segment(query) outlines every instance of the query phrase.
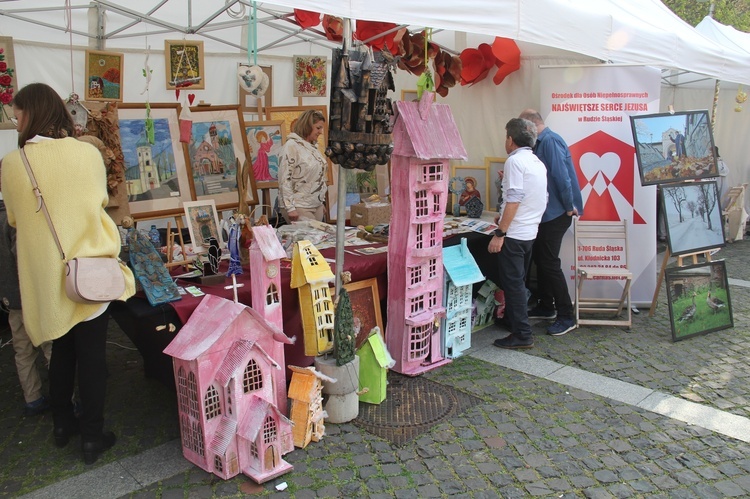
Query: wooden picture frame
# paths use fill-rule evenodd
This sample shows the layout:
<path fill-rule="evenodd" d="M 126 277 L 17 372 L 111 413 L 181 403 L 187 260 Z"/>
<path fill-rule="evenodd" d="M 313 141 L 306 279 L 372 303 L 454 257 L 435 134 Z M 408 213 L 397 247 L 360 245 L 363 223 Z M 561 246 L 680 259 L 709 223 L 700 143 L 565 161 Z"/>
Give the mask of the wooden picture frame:
<path fill-rule="evenodd" d="M 123 66 L 124 54 L 122 53 L 93 50 L 86 50 L 85 57 L 85 83 L 84 100 L 99 101 L 110 101 L 123 102 Z"/>
<path fill-rule="evenodd" d="M 207 252 L 208 247 L 205 243 L 209 237 L 214 237 L 219 243 L 220 247 L 224 247 L 224 243 L 220 228 L 220 223 L 217 208 L 213 199 L 206 200 L 183 202 L 183 208 L 191 241 L 193 252 L 197 254 Z"/>
<path fill-rule="evenodd" d="M 316 110 L 322 112 L 328 124 L 328 114 L 326 106 L 299 106 L 269 107 L 266 111 L 266 119 L 272 121 L 282 120 L 284 123 L 284 136 L 288 137 L 293 123 L 304 111 L 311 110 Z M 325 154 L 328 142 L 328 126 L 326 126 L 323 133 L 318 140 L 318 149 L 326 160 L 328 164 L 327 179 L 327 185 L 333 185 L 333 179 L 332 164 L 330 160 Z"/>
<path fill-rule="evenodd" d="M 476 181 L 475 189 L 478 193 L 481 200 L 484 205 L 484 210 L 488 210 L 488 191 L 489 177 L 487 168 L 485 166 L 453 165 L 451 169 L 452 173 L 451 177 L 461 177 L 465 179 L 472 176 Z M 456 202 L 460 202 L 461 194 L 457 194 Z"/>
<path fill-rule="evenodd" d="M 219 210 L 235 209 L 239 204 L 237 184 L 237 173 L 240 168 L 245 168 L 249 155 L 244 120 L 238 106 L 191 106 L 192 120 L 191 142 L 183 145 L 187 151 L 195 200 L 214 199 Z M 251 166 L 250 166 L 246 200 L 248 205 L 258 205 L 257 189 Z"/>
<path fill-rule="evenodd" d="M 258 98 L 249 92 L 248 92 L 238 83 L 239 104 L 242 113 L 253 114 L 258 115 Z M 269 107 L 273 105 L 273 67 L 260 65 L 261 70 L 269 77 L 269 85 L 264 95 L 261 97 L 264 107 Z M 237 63 L 240 64 L 248 64 L 246 63 Z"/>
<path fill-rule="evenodd" d="M 358 346 L 368 337 L 371 330 L 375 326 L 379 327 L 383 335 L 385 335 L 383 325 L 377 281 L 377 277 L 364 280 L 345 284 L 343 286 L 349 294 L 353 313 L 352 317 L 355 325 L 356 342 Z"/>
<path fill-rule="evenodd" d="M 293 97 L 324 97 L 328 96 L 327 81 L 328 64 L 326 56 L 312 55 L 293 55 Z"/>
<path fill-rule="evenodd" d="M 418 92 L 415 88 L 414 90 L 401 90 L 401 101 L 411 102 L 417 100 L 418 96 Z"/>
<path fill-rule="evenodd" d="M 676 256 L 694 253 L 725 246 L 726 242 L 717 182 L 713 181 L 703 181 L 661 185 L 661 207 L 666 227 L 668 247 L 671 254 Z"/>
<path fill-rule="evenodd" d="M 180 140 L 179 121 L 179 104 L 150 104 L 151 117 L 154 121 L 155 145 L 148 144 L 145 133 L 146 103 L 127 103 L 118 105 L 117 113 L 125 171 L 125 187 L 128 193 L 128 204 L 131 216 L 136 219 L 155 218 L 161 215 L 167 216 L 183 213 L 181 203 L 193 200 L 193 195 L 189 167 L 189 157 Z M 152 181 L 147 179 L 150 173 Z"/>
<path fill-rule="evenodd" d="M 503 157 L 485 157 L 485 167 L 488 172 L 488 203 L 485 203 L 486 210 L 499 212 L 502 204 L 502 190 L 501 185 L 504 172 L 504 168 L 507 158 Z"/>
<path fill-rule="evenodd" d="M 14 116 L 10 103 L 18 91 L 18 86 L 14 53 L 13 38 L 6 36 L 0 36 L 0 49 L 2 49 L 2 53 L 0 53 L 0 63 L 5 63 L 5 69 L 0 72 L 0 77 L 8 76 L 11 79 L 8 85 L 0 83 L 0 129 L 4 129 L 9 130 L 16 129 L 16 125 L 13 124 L 11 120 Z"/>
<path fill-rule="evenodd" d="M 723 260 L 667 269 L 665 276 L 672 336 L 672 340 L 676 342 L 687 338 L 733 327 L 733 316 L 725 264 Z"/>
<path fill-rule="evenodd" d="M 273 120 L 269 121 L 256 121 L 246 122 L 244 129 L 250 153 L 250 164 L 252 168 L 257 188 L 261 189 L 272 188 L 278 188 L 278 169 L 286 137 L 283 120 Z M 264 166 L 263 155 L 266 157 Z M 259 154 L 261 159 L 259 162 Z"/>
<path fill-rule="evenodd" d="M 719 177 L 717 159 L 714 155 L 714 142 L 708 110 L 681 112 L 630 116 L 631 126 L 636 152 L 636 157 L 642 185 L 648 185 L 677 182 L 693 179 Z"/>
<path fill-rule="evenodd" d="M 167 90 L 173 90 L 179 86 L 184 89 L 191 90 L 205 89 L 205 69 L 203 41 L 195 40 L 165 40 L 165 73 Z"/>

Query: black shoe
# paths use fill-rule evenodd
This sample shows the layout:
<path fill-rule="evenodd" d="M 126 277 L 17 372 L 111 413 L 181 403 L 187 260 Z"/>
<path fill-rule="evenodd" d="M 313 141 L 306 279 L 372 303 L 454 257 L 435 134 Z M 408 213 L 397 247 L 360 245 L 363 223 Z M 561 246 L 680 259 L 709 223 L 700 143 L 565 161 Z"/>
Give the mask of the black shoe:
<path fill-rule="evenodd" d="M 96 462 L 100 454 L 111 448 L 116 443 L 116 437 L 114 433 L 109 431 L 103 433 L 99 440 L 83 442 L 82 445 L 83 459 L 85 464 L 89 465 Z"/>
<path fill-rule="evenodd" d="M 43 396 L 38 399 L 30 403 L 25 404 L 23 411 L 23 417 L 30 417 L 38 415 L 48 411 L 51 407 L 47 398 Z"/>
<path fill-rule="evenodd" d="M 534 346 L 534 342 L 533 337 L 526 338 L 522 338 L 515 334 L 511 334 L 501 339 L 496 339 L 493 344 L 498 347 L 502 348 L 511 349 L 529 349 Z"/>
<path fill-rule="evenodd" d="M 76 435 L 80 434 L 80 429 L 77 424 L 70 428 L 60 427 L 54 427 L 53 433 L 55 444 L 58 448 L 62 448 L 66 446 L 69 442 L 69 438 Z"/>

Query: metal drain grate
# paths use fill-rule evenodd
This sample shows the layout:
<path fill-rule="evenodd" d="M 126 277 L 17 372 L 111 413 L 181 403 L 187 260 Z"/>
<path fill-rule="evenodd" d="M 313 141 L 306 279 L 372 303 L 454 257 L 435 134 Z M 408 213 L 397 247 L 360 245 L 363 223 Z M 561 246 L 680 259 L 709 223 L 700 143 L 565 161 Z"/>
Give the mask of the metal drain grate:
<path fill-rule="evenodd" d="M 360 403 L 358 417 L 352 422 L 357 426 L 398 446 L 402 445 L 419 435 L 427 431 L 435 425 L 461 413 L 467 409 L 481 403 L 481 399 L 457 390 L 451 387 L 434 382 L 422 377 L 407 377 L 389 370 L 387 394 L 386 399 L 379 405 Z"/>

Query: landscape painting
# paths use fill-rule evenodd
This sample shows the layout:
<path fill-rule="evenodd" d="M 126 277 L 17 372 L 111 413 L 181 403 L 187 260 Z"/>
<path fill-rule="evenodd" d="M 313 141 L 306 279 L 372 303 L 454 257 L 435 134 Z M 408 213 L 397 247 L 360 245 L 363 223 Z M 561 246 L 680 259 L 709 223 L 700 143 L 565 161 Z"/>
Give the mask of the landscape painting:
<path fill-rule="evenodd" d="M 125 184 L 127 189 L 130 212 L 135 218 L 160 214 L 166 215 L 182 212 L 181 202 L 192 200 L 186 159 L 182 145 L 179 140 L 178 108 L 176 104 L 152 104 L 150 114 L 153 124 L 153 144 L 149 140 L 146 124 L 146 111 L 145 104 L 119 104 L 118 109 L 118 119 L 125 171 Z"/>
<path fill-rule="evenodd" d="M 694 111 L 630 116 L 631 124 L 642 185 L 649 185 L 718 176 L 717 160 L 714 156 L 714 144 L 708 111 Z"/>
<path fill-rule="evenodd" d="M 694 336 L 733 327 L 733 318 L 726 269 L 724 261 L 717 261 L 683 267 L 671 268 L 666 271 L 666 283 L 673 341 L 678 341 Z"/>
<path fill-rule="evenodd" d="M 662 190 L 662 207 L 667 230 L 668 247 L 672 255 L 680 255 L 723 247 L 725 243 L 725 239 L 717 185 L 715 181 L 704 181 L 665 185 L 659 186 Z"/>

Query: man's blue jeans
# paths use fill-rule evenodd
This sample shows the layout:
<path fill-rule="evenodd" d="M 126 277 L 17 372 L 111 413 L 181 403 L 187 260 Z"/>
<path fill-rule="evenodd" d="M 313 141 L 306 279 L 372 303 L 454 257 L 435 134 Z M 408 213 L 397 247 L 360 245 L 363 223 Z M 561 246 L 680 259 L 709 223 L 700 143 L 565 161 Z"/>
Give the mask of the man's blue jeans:
<path fill-rule="evenodd" d="M 506 237 L 502 249 L 498 255 L 499 275 L 499 283 L 505 294 L 505 311 L 513 334 L 524 339 L 531 338 L 532 332 L 528 319 L 527 302 L 527 294 L 525 284 L 526 275 L 531 261 L 531 254 L 534 240 L 524 241 Z"/>

